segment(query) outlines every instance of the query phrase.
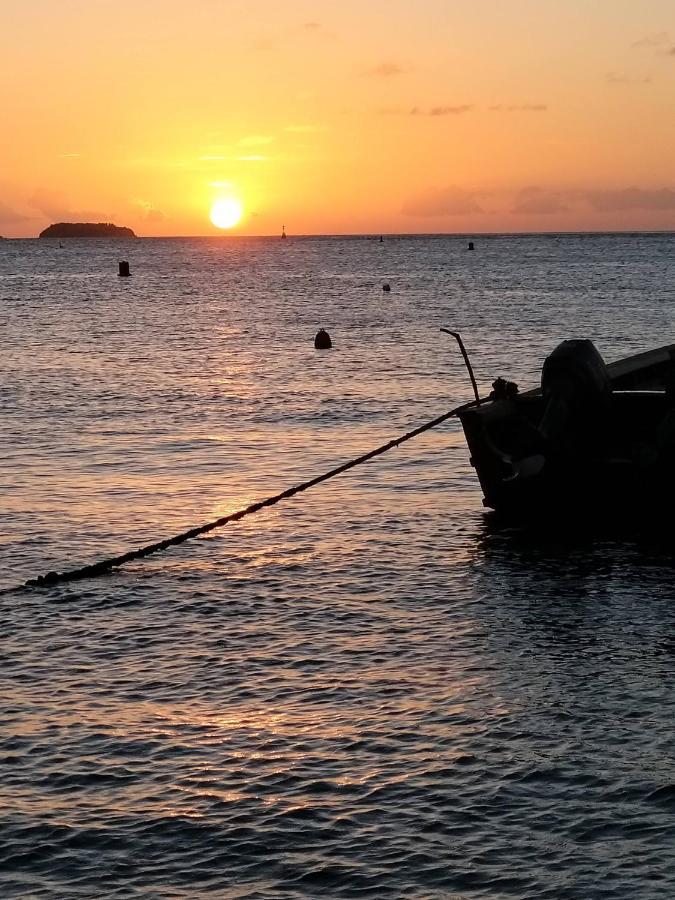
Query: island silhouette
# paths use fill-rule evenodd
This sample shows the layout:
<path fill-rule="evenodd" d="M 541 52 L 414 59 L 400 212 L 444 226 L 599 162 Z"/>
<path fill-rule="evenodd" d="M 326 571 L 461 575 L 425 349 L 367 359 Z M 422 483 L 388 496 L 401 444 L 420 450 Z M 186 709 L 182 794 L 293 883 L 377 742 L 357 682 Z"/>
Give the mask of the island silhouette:
<path fill-rule="evenodd" d="M 131 238 L 137 237 L 131 228 L 118 226 L 111 223 L 75 223 L 61 222 L 49 226 L 39 234 L 40 238 L 98 237 Z"/>

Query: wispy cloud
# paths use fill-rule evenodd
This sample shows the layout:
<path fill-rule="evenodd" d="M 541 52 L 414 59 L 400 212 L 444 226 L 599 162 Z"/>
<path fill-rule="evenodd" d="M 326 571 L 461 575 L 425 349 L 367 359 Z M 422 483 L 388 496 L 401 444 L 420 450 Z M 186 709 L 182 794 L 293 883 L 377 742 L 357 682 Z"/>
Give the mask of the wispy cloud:
<path fill-rule="evenodd" d="M 625 189 L 603 190 L 591 190 L 583 192 L 583 197 L 593 210 L 600 212 L 614 212 L 634 210 L 670 211 L 675 209 L 675 190 L 667 187 L 652 189 L 630 187 Z"/>
<path fill-rule="evenodd" d="M 419 217 L 432 217 L 464 215 L 483 212 L 474 193 L 455 186 L 451 186 L 444 188 L 430 190 L 406 202 L 401 211 L 407 215 Z"/>
<path fill-rule="evenodd" d="M 559 213 L 567 211 L 568 207 L 564 201 L 562 193 L 545 189 L 535 186 L 522 188 L 516 195 L 511 212 L 515 214 L 541 214 L 545 215 Z"/>
<path fill-rule="evenodd" d="M 238 146 L 245 147 L 252 147 L 269 145 L 275 140 L 274 136 L 266 135 L 257 135 L 249 135 L 242 138 L 238 141 Z"/>
<path fill-rule="evenodd" d="M 656 56 L 675 56 L 675 46 L 668 32 L 664 32 L 653 33 L 642 38 L 634 42 L 631 46 L 636 49 L 645 49 L 652 50 Z"/>
<path fill-rule="evenodd" d="M 610 84 L 619 86 L 628 85 L 634 85 L 651 84 L 653 80 L 651 75 L 637 76 L 632 76 L 620 73 L 608 72 L 605 78 L 606 82 Z"/>
<path fill-rule="evenodd" d="M 432 117 L 446 116 L 451 115 L 459 115 L 468 112 L 472 109 L 472 106 L 467 104 L 460 105 L 449 105 L 432 107 L 427 114 Z"/>
<path fill-rule="evenodd" d="M 548 111 L 548 105 L 543 103 L 525 103 L 523 104 L 498 104 L 489 106 L 488 109 L 495 112 L 544 112 Z"/>
<path fill-rule="evenodd" d="M 81 158 L 81 154 L 79 153 L 73 152 L 71 153 L 67 153 L 61 154 L 60 153 L 59 158 L 64 159 L 74 159 Z"/>
<path fill-rule="evenodd" d="M 60 193 L 40 188 L 35 191 L 28 202 L 31 207 L 54 221 L 110 221 L 113 217 L 110 213 L 72 208 L 68 200 Z"/>
<path fill-rule="evenodd" d="M 268 157 L 264 155 L 244 155 L 237 157 L 237 161 L 246 162 L 260 162 L 268 160 Z"/>
<path fill-rule="evenodd" d="M 421 106 L 405 107 L 386 107 L 376 110 L 381 115 L 404 115 L 438 117 L 460 115 L 480 109 L 471 104 L 451 104 L 428 107 Z M 548 104 L 538 103 L 530 104 L 500 104 L 488 106 L 487 109 L 492 112 L 517 113 L 515 112 L 534 113 L 548 112 Z"/>
<path fill-rule="evenodd" d="M 0 202 L 0 222 L 4 224 L 14 224 L 27 221 L 32 217 L 24 215 L 13 208 L 5 204 Z"/>
<path fill-rule="evenodd" d="M 656 33 L 652 33 L 632 43 L 632 48 L 660 48 L 669 43 L 669 36 L 667 32 L 660 32 Z"/>
<path fill-rule="evenodd" d="M 412 70 L 412 66 L 405 63 L 393 61 L 385 61 L 373 67 L 366 69 L 363 74 L 368 77 L 385 78 L 398 76 L 406 74 Z"/>
<path fill-rule="evenodd" d="M 156 222 L 165 221 L 167 217 L 162 211 L 149 201 L 141 199 L 132 200 L 133 205 L 141 209 L 144 219 L 149 222 Z"/>
<path fill-rule="evenodd" d="M 308 39 L 311 39 L 323 41 L 331 41 L 335 39 L 335 33 L 326 27 L 321 23 L 317 21 L 306 21 L 300 27 L 300 33 Z"/>
<path fill-rule="evenodd" d="M 268 35 L 259 35 L 250 39 L 249 44 L 250 49 L 257 52 L 266 53 L 276 50 L 277 46 L 275 39 Z"/>
<path fill-rule="evenodd" d="M 308 134 L 324 132 L 327 130 L 326 126 L 321 125 L 303 124 L 299 124 L 297 125 L 289 125 L 284 128 L 285 132 L 296 134 Z"/>
<path fill-rule="evenodd" d="M 397 116 L 422 116 L 437 117 L 457 115 L 461 115 L 471 111 L 474 107 L 469 104 L 462 104 L 460 105 L 446 105 L 427 108 L 419 106 L 409 107 L 405 108 L 401 107 L 388 107 L 377 109 L 378 115 Z"/>
<path fill-rule="evenodd" d="M 578 211 L 587 210 L 598 213 L 613 213 L 635 211 L 675 211 L 675 190 L 669 187 L 653 188 L 632 187 L 609 189 L 580 189 L 558 190 L 533 186 L 524 188 L 515 195 L 511 212 L 518 214 L 553 214 L 574 210 Z"/>

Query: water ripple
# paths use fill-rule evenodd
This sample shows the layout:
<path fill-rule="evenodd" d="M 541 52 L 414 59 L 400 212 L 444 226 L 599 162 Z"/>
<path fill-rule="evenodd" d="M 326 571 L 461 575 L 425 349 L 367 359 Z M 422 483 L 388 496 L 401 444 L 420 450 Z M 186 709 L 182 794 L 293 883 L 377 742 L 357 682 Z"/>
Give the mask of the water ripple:
<path fill-rule="evenodd" d="M 7 898 L 304 898 L 414 897 L 420 900 L 615 900 L 671 900 L 675 892 L 674 846 L 673 553 L 664 535 L 527 534 L 485 519 L 458 425 L 450 424 L 298 499 L 103 578 L 0 597 L 0 893 Z M 673 236 L 483 238 L 469 255 L 463 238 L 400 239 L 378 246 L 366 240 L 248 241 L 136 241 L 129 251 L 135 278 L 122 286 L 116 277 L 117 247 L 107 243 L 3 242 L 0 246 L 0 299 L 5 377 L 0 393 L 4 526 L 0 541 L 0 587 L 52 568 L 80 565 L 227 513 L 364 451 L 467 398 L 462 362 L 437 331 L 440 324 L 462 327 L 483 385 L 499 374 L 534 380 L 543 357 L 575 321 L 609 358 L 662 342 L 672 323 Z M 316 355 L 311 340 L 319 325 L 330 329 L 336 351 Z"/>

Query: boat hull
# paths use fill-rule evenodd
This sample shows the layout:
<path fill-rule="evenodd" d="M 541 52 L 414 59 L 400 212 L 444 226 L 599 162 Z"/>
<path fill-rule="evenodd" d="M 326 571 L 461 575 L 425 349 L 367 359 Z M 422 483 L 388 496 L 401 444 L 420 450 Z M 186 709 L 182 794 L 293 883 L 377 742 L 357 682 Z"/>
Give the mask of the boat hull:
<path fill-rule="evenodd" d="M 577 433 L 571 441 L 567 432 L 553 440 L 541 426 L 550 401 L 539 388 L 519 395 L 494 397 L 463 409 L 459 414 L 475 470 L 484 493 L 483 505 L 511 518 L 523 518 L 560 516 L 577 520 L 580 516 L 605 517 L 651 513 L 665 516 L 669 505 L 675 498 L 675 404 L 669 387 L 675 375 L 675 347 L 670 346 L 606 366 L 612 388 L 609 404 L 595 430 L 593 437 Z"/>

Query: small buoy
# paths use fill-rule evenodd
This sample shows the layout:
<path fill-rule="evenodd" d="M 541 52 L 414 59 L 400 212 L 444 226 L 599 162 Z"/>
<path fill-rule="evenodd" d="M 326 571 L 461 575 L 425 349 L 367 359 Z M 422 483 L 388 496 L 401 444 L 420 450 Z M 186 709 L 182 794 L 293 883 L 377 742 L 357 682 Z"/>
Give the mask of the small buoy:
<path fill-rule="evenodd" d="M 390 292 L 391 290 L 390 284 L 388 283 L 384 283 L 382 288 L 384 292 Z"/>
<path fill-rule="evenodd" d="M 281 239 L 286 239 L 287 237 L 285 230 L 285 225 L 282 225 L 282 228 Z"/>
<path fill-rule="evenodd" d="M 384 242 L 383 240 L 383 236 L 380 236 L 379 241 L 379 243 L 383 243 Z"/>
<path fill-rule="evenodd" d="M 119 266 L 118 277 L 130 277 L 130 269 L 128 261 L 120 261 Z"/>
<path fill-rule="evenodd" d="M 315 349 L 330 349 L 332 346 L 331 337 L 325 329 L 321 328 L 317 333 L 314 340 L 314 345 Z"/>
<path fill-rule="evenodd" d="M 474 248 L 474 243 L 472 240 L 468 245 L 468 250 L 472 251 L 476 248 Z"/>

